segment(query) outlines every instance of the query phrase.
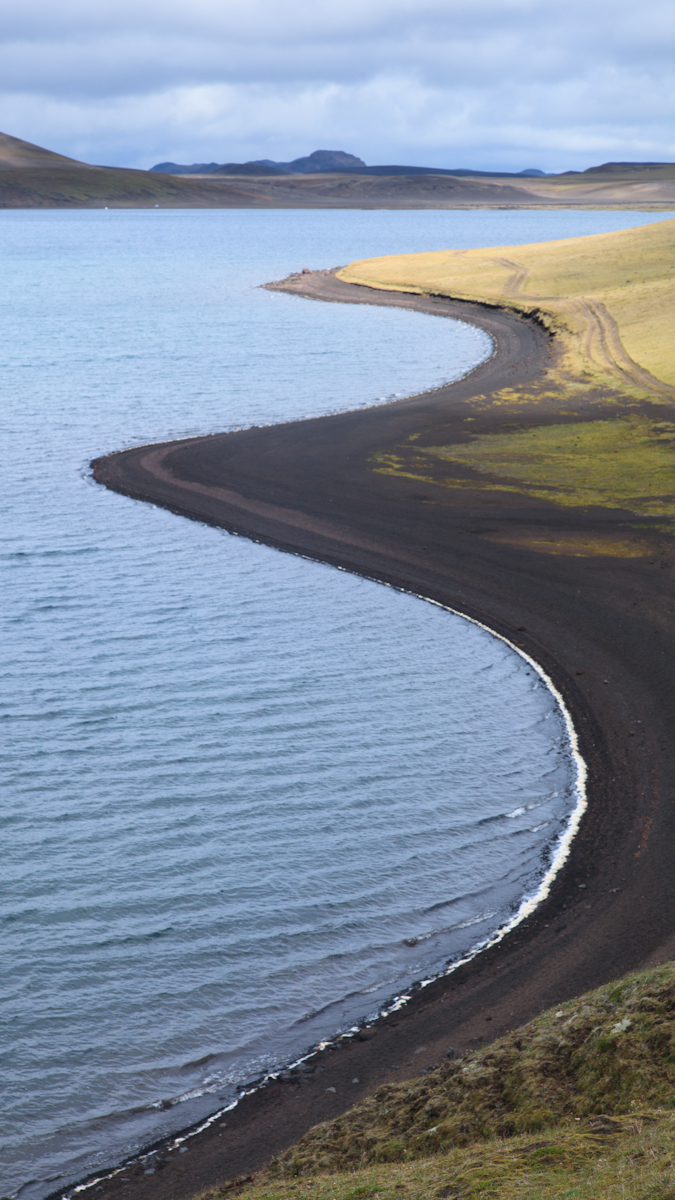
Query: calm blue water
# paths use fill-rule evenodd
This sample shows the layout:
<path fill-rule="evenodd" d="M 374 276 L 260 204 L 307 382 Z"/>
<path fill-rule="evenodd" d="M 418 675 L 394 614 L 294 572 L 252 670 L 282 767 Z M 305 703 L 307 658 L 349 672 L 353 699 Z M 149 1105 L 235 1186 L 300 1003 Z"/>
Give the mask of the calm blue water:
<path fill-rule="evenodd" d="M 486 335 L 464 325 L 404 312 L 322 305 L 259 290 L 258 284 L 303 266 L 329 266 L 378 253 L 529 241 L 616 228 L 657 219 L 647 214 L 474 212 L 97 212 L 0 212 L 2 323 L 4 645 L 0 697 L 4 750 L 2 933 L 3 1193 L 35 1198 L 211 1111 L 233 1094 L 234 1086 L 374 1011 L 393 992 L 473 945 L 503 921 L 536 880 L 571 807 L 571 763 L 555 702 L 526 663 L 484 631 L 416 599 L 115 496 L 90 482 L 89 459 L 133 443 L 313 415 L 399 396 L 458 376 L 490 351 Z"/>

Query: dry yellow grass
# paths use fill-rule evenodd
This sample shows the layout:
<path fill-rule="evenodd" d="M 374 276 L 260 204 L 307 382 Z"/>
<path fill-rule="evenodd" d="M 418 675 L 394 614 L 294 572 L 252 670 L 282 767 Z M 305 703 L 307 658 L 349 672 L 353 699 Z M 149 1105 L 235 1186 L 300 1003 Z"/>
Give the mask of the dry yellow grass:
<path fill-rule="evenodd" d="M 344 280 L 384 289 L 413 291 L 495 303 L 525 312 L 538 311 L 557 336 L 561 352 L 555 368 L 558 383 L 590 382 L 655 398 L 672 399 L 675 394 L 675 219 L 623 231 L 521 246 L 388 256 L 354 262 L 338 273 Z"/>

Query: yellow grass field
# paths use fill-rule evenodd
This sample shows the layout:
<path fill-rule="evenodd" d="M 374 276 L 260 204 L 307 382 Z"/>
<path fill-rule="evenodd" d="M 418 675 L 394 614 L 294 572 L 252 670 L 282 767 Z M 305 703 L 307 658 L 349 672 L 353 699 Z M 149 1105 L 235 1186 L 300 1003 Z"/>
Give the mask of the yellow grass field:
<path fill-rule="evenodd" d="M 519 246 L 387 256 L 354 262 L 338 273 L 343 280 L 383 289 L 414 291 L 494 303 L 524 312 L 538 311 L 557 336 L 562 353 L 557 364 L 557 374 L 571 380 L 593 382 L 670 399 L 675 398 L 675 219 L 643 227 L 591 236 Z"/>

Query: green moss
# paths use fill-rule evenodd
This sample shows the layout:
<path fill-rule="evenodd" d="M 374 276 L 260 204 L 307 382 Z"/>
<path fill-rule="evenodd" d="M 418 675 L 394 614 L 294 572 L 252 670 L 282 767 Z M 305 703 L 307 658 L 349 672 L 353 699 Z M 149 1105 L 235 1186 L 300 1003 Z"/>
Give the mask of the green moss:
<path fill-rule="evenodd" d="M 624 508 L 641 515 L 675 515 L 675 424 L 638 415 L 615 419 L 537 427 L 511 432 L 478 435 L 468 444 L 419 448 L 417 452 L 471 469 L 471 480 L 442 480 L 447 485 L 471 486 L 489 490 L 521 491 L 563 506 Z M 394 474 L 398 465 L 392 458 L 386 465 Z"/>

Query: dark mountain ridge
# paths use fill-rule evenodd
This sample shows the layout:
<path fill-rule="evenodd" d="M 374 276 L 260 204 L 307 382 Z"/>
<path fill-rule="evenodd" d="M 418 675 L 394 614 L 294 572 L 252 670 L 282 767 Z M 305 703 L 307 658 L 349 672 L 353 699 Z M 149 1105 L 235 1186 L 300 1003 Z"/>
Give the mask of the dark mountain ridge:
<path fill-rule="evenodd" d="M 249 161 L 241 164 L 233 163 L 218 164 L 214 162 L 188 165 L 165 162 L 157 164 L 149 169 L 154 172 L 178 175 L 202 174 L 259 175 L 341 173 L 381 176 L 404 175 L 442 175 L 517 178 L 527 176 L 545 177 L 546 173 L 536 168 L 528 168 L 519 172 L 491 172 L 459 168 L 455 169 L 401 165 L 386 165 L 368 166 L 362 159 L 343 151 L 318 150 L 308 155 L 285 163 L 267 159 Z"/>

